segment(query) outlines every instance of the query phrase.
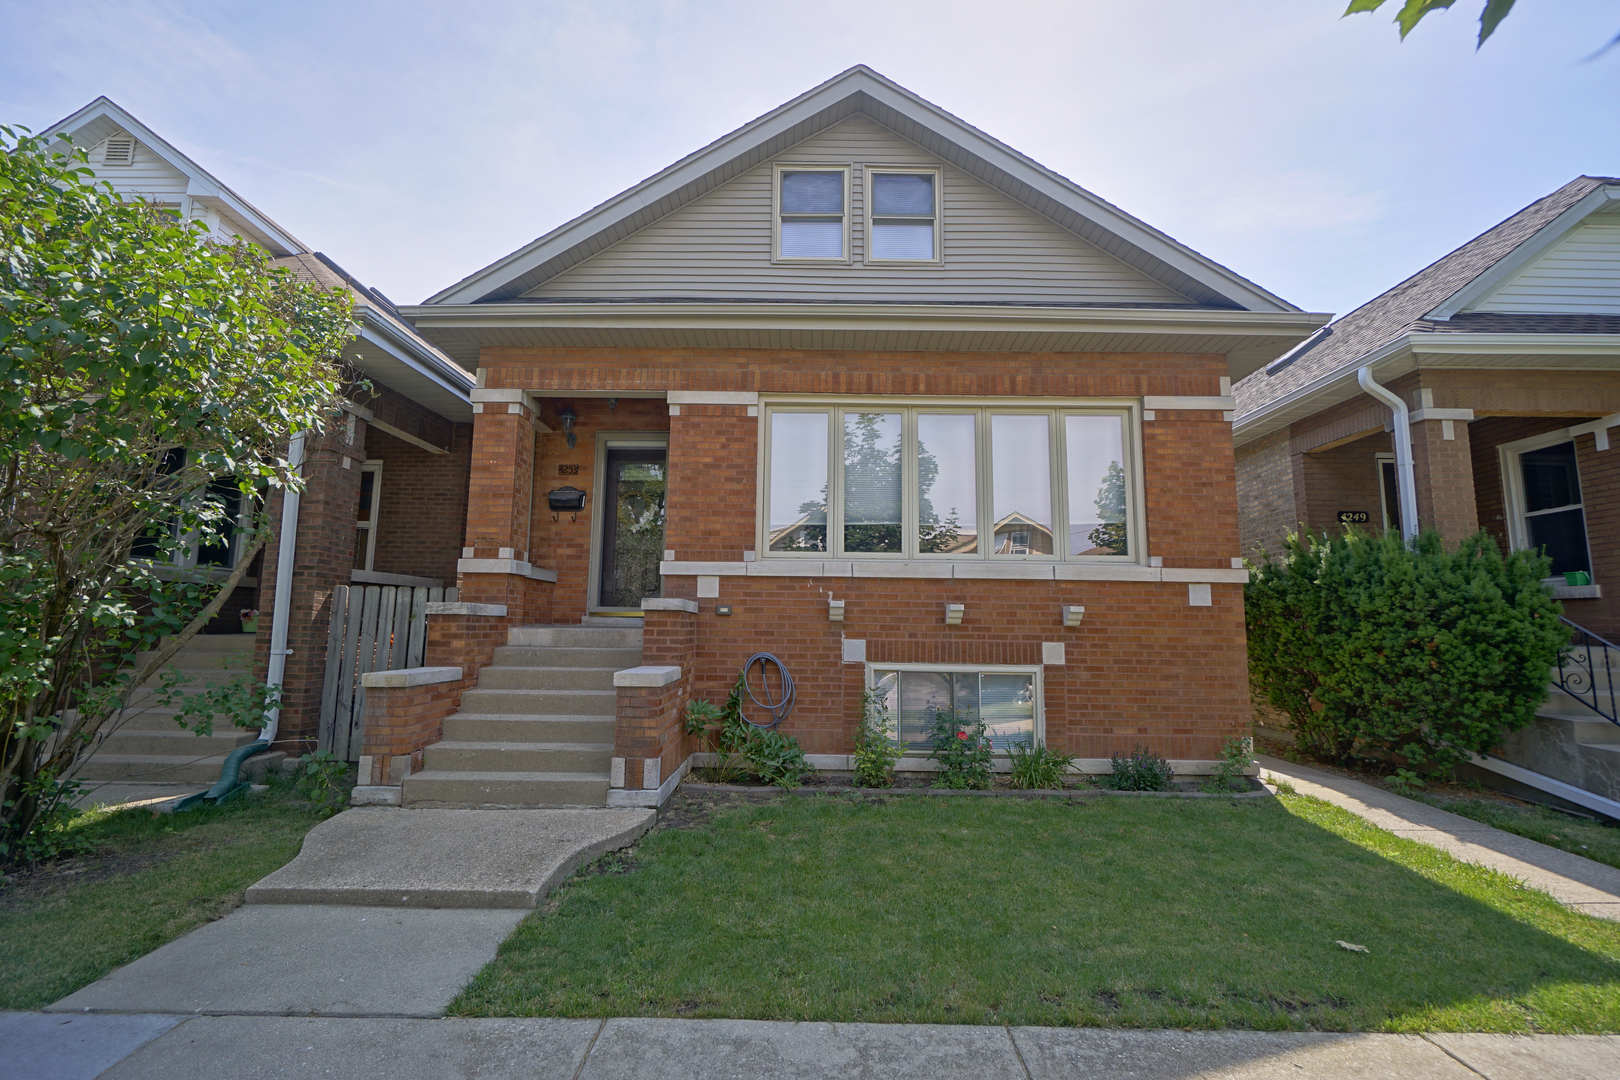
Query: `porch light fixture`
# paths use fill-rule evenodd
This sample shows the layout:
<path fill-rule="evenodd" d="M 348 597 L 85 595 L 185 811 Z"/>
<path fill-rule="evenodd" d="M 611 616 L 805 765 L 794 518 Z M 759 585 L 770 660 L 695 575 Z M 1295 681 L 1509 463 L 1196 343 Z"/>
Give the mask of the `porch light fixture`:
<path fill-rule="evenodd" d="M 1083 605 L 1062 605 L 1062 624 L 1066 627 L 1076 627 L 1080 625 L 1083 619 L 1085 609 Z"/>
<path fill-rule="evenodd" d="M 559 412 L 559 419 L 564 433 L 567 446 L 571 448 L 576 446 L 577 438 L 574 427 L 578 416 L 570 406 L 564 406 Z"/>
<path fill-rule="evenodd" d="M 945 625 L 961 625 L 965 610 L 965 605 L 960 603 L 945 603 Z"/>

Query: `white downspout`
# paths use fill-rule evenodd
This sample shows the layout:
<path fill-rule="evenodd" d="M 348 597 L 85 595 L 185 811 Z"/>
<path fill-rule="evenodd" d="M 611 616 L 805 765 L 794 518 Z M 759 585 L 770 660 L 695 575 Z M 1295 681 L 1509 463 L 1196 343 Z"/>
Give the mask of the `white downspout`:
<path fill-rule="evenodd" d="M 286 665 L 294 558 L 299 517 L 301 491 L 290 486 L 284 493 L 279 536 L 267 678 L 267 686 L 279 688 L 284 679 Z M 302 468 L 306 435 L 300 431 L 290 440 L 288 456 L 289 471 L 295 474 Z M 280 705 L 268 711 L 266 723 L 259 736 L 259 741 L 269 744 L 274 741 L 278 729 Z"/>
<path fill-rule="evenodd" d="M 1357 381 L 1364 391 L 1390 408 L 1393 414 L 1393 427 L 1397 489 L 1403 537 L 1409 541 L 1417 536 L 1419 529 L 1416 498 L 1409 411 L 1406 402 L 1400 397 L 1375 381 L 1369 366 L 1361 366 L 1357 372 Z"/>

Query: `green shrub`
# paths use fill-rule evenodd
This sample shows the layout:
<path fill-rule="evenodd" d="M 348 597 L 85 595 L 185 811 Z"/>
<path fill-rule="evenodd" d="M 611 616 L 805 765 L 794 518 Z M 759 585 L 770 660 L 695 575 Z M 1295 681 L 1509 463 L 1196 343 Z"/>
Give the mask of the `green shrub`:
<path fill-rule="evenodd" d="M 992 781 L 992 750 L 983 722 L 961 725 L 951 710 L 940 710 L 935 716 L 929 739 L 931 749 L 930 756 L 941 766 L 934 783 L 935 787 L 955 789 L 988 789 Z"/>
<path fill-rule="evenodd" d="M 294 778 L 294 788 L 300 796 L 315 804 L 323 816 L 331 816 L 344 808 L 349 801 L 352 784 L 348 764 L 329 751 L 317 751 L 305 755 L 298 763 Z"/>
<path fill-rule="evenodd" d="M 1249 738 L 1233 737 L 1225 740 L 1221 758 L 1217 764 L 1216 770 L 1202 786 L 1203 791 L 1214 793 L 1246 790 L 1248 786 L 1248 772 L 1256 762 L 1251 749 L 1252 744 Z"/>
<path fill-rule="evenodd" d="M 1549 674 L 1568 638 L 1557 605 L 1540 583 L 1551 565 L 1540 553 L 1515 552 L 1504 558 L 1486 533 L 1465 540 L 1451 553 L 1431 531 L 1409 545 L 1395 532 L 1375 537 L 1353 532 L 1337 537 L 1290 537 L 1283 558 L 1261 562 L 1245 592 L 1251 679 L 1256 692 L 1288 716 L 1301 751 L 1340 763 L 1367 754 L 1391 755 L 1420 775 L 1445 775 L 1472 754 L 1490 751 L 1507 733 L 1529 724 L 1546 692 Z"/>
<path fill-rule="evenodd" d="M 855 784 L 862 787 L 888 787 L 893 784 L 895 767 L 903 752 L 892 734 L 889 714 L 883 699 L 875 690 L 869 689 L 862 694 L 862 717 L 857 731 L 853 758 Z"/>
<path fill-rule="evenodd" d="M 1101 778 L 1103 786 L 1122 791 L 1162 791 L 1170 789 L 1174 774 L 1173 769 L 1164 758 L 1153 754 L 1146 747 L 1137 746 L 1130 755 L 1116 753 L 1111 756 L 1111 773 Z"/>
<path fill-rule="evenodd" d="M 1019 789 L 1045 789 L 1062 787 L 1065 776 L 1073 764 L 1073 756 L 1059 754 L 1044 746 L 1026 746 L 1014 743 L 1010 748 L 1010 786 Z"/>

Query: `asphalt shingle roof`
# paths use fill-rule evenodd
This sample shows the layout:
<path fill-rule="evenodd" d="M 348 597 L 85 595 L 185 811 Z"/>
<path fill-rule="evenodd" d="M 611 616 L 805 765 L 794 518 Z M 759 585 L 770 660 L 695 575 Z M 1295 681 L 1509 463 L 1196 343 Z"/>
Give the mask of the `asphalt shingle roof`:
<path fill-rule="evenodd" d="M 1409 332 L 1544 332 L 1553 333 L 1620 331 L 1620 317 L 1600 316 L 1460 314 L 1447 321 L 1426 320 L 1424 316 L 1507 255 L 1597 187 L 1620 182 L 1612 177 L 1580 176 L 1523 209 L 1382 294 L 1329 324 L 1330 333 L 1271 375 L 1263 369 L 1244 378 L 1232 388 L 1239 418 L 1350 364 L 1363 355 Z"/>

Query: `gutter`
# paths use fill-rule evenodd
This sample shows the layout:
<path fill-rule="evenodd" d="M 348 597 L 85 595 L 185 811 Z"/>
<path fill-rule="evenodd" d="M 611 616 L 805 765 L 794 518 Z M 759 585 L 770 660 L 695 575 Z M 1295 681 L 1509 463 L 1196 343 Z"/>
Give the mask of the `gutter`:
<path fill-rule="evenodd" d="M 280 527 L 274 592 L 275 604 L 272 614 L 271 634 L 266 685 L 279 690 L 285 675 L 290 614 L 293 567 L 302 491 L 289 487 L 284 494 Z M 289 443 L 288 462 L 290 470 L 297 472 L 303 465 L 306 435 L 298 431 Z M 259 736 L 259 741 L 267 747 L 273 742 L 278 730 L 280 709 L 279 703 L 267 713 L 267 721 Z"/>
<path fill-rule="evenodd" d="M 1390 408 L 1392 412 L 1396 474 L 1402 533 L 1408 542 L 1416 538 L 1418 531 L 1418 522 L 1409 411 L 1406 401 L 1375 381 L 1370 366 L 1361 366 L 1356 373 L 1358 383 L 1365 392 Z"/>

